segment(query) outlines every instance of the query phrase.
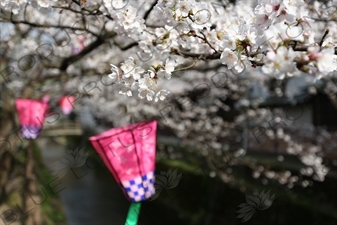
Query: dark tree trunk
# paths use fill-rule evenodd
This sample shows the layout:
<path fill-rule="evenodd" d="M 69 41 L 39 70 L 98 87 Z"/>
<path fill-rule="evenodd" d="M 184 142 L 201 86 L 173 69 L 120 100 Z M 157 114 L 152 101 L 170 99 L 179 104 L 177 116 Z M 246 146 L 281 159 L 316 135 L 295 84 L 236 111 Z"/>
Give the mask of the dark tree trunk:
<path fill-rule="evenodd" d="M 6 196 L 5 190 L 5 186 L 8 181 L 9 174 L 12 168 L 12 162 L 14 149 L 14 143 L 17 138 L 15 135 L 8 136 L 13 130 L 14 124 L 11 115 L 12 111 L 9 97 L 7 97 L 4 102 L 5 103 L 2 109 L 2 114 L 0 118 L 0 123 L 1 127 L 0 132 L 0 203 L 3 202 Z"/>
<path fill-rule="evenodd" d="M 7 186 L 10 182 L 12 172 L 19 170 L 23 166 L 18 163 L 14 163 L 16 159 L 15 158 L 17 151 L 18 145 L 24 143 L 24 141 L 20 135 L 19 126 L 16 121 L 16 111 L 13 97 L 9 94 L 4 93 L 3 100 L 4 104 L 1 110 L 0 123 L 0 200 L 0 205 L 5 204 L 9 195 Z M 13 190 L 23 193 L 22 203 L 23 207 L 22 211 L 27 212 L 33 208 L 31 211 L 21 218 L 16 219 L 17 222 L 21 221 L 23 225 L 41 225 L 41 208 L 39 204 L 35 204 L 34 201 L 39 203 L 41 198 L 37 190 L 37 184 L 38 184 L 35 172 L 34 146 L 32 141 L 29 142 L 25 153 L 26 157 L 24 168 L 25 174 L 23 174 L 25 178 L 25 185 L 23 190 Z M 30 95 L 25 91 L 22 96 L 22 98 L 26 98 Z M 21 214 L 19 213 L 15 215 Z"/>

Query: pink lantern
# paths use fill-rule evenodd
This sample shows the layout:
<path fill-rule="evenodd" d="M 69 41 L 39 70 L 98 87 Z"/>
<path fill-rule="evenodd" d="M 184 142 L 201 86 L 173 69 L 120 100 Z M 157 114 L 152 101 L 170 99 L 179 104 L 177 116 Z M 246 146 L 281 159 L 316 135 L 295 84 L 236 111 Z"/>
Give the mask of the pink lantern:
<path fill-rule="evenodd" d="M 48 103 L 50 100 L 50 96 L 48 95 L 44 95 L 41 100 L 43 101 L 41 102 L 44 102 Z"/>
<path fill-rule="evenodd" d="M 42 129 L 45 118 L 44 114 L 48 108 L 49 107 L 48 103 L 42 101 L 26 99 L 16 99 L 15 104 L 16 102 L 16 108 L 18 112 L 18 115 L 22 133 L 22 136 L 27 139 L 35 139 L 39 136 Z"/>
<path fill-rule="evenodd" d="M 95 136 L 89 138 L 93 146 L 99 154 L 117 182 L 122 186 L 122 190 L 127 194 L 128 199 L 132 202 L 139 202 L 149 198 L 155 194 L 154 181 L 155 162 L 156 150 L 156 137 L 157 121 L 153 121 L 149 122 L 143 122 L 130 125 L 126 127 L 122 127 L 114 128 Z"/>
<path fill-rule="evenodd" d="M 155 194 L 154 180 L 156 147 L 156 137 L 157 121 L 152 121 L 148 122 L 142 122 L 123 127 L 114 128 L 95 136 L 89 138 L 95 149 L 99 154 L 119 185 L 120 185 L 124 193 L 131 202 L 125 225 L 136 225 L 138 220 L 139 213 L 141 205 L 141 201 L 148 199 Z"/>
<path fill-rule="evenodd" d="M 76 99 L 72 96 L 70 95 L 68 96 L 64 96 L 59 99 L 59 104 L 62 110 L 62 111 L 65 115 L 69 115 L 73 109 L 73 104 L 72 104 L 75 100 Z"/>

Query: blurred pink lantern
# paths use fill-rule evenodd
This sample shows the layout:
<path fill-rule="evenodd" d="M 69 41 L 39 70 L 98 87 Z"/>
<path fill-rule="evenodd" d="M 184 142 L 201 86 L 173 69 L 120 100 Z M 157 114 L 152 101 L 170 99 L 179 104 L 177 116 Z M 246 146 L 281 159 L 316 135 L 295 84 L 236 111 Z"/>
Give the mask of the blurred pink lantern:
<path fill-rule="evenodd" d="M 99 154 L 107 167 L 130 201 L 136 204 L 131 204 L 131 205 L 127 219 L 127 224 L 136 224 L 138 216 L 135 215 L 134 210 L 139 209 L 141 201 L 148 199 L 155 194 L 154 180 L 156 149 L 156 137 L 157 121 L 151 121 L 149 122 L 142 122 L 123 127 L 114 128 L 95 136 L 89 138 L 94 148 Z"/>
<path fill-rule="evenodd" d="M 70 95 L 68 96 L 64 96 L 59 99 L 59 104 L 62 110 L 62 112 L 66 115 L 68 115 L 72 112 L 73 108 L 73 104 L 72 104 L 75 100 L 76 99 L 72 96 Z"/>
<path fill-rule="evenodd" d="M 48 95 L 44 95 L 41 100 L 42 100 L 42 102 L 48 103 L 50 100 L 50 95 L 46 94 Z"/>
<path fill-rule="evenodd" d="M 22 136 L 27 139 L 35 139 L 39 136 L 42 129 L 45 118 L 45 113 L 48 109 L 49 106 L 48 103 L 42 101 L 27 99 L 16 99 L 15 104 L 16 102 L 16 108 L 18 112 L 18 115 L 22 133 Z"/>
<path fill-rule="evenodd" d="M 77 39 L 79 43 L 74 46 L 73 49 L 73 54 L 77 55 L 78 54 L 85 48 L 84 40 L 85 42 L 85 36 L 82 35 L 77 38 Z"/>

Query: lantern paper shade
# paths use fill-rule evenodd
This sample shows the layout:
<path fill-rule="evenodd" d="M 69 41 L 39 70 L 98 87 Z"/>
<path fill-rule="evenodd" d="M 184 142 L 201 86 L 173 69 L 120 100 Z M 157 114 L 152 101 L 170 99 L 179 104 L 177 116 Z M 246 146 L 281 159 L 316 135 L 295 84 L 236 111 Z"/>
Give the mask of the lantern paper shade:
<path fill-rule="evenodd" d="M 16 107 L 18 114 L 20 124 L 22 133 L 22 136 L 27 139 L 35 139 L 39 136 L 42 129 L 45 118 L 44 114 L 48 108 L 49 107 L 48 103 L 42 101 L 26 99 L 16 99 L 15 104 L 16 102 Z"/>
<path fill-rule="evenodd" d="M 96 136 L 90 137 L 89 139 L 96 150 L 99 153 L 105 164 L 116 180 L 121 186 L 123 191 L 131 202 L 139 202 L 149 198 L 155 194 L 154 181 L 156 146 L 156 137 L 157 121 L 150 121 L 133 124 L 126 127 L 120 127 L 111 129 Z"/>
<path fill-rule="evenodd" d="M 59 99 L 59 104 L 62 110 L 62 111 L 65 115 L 69 115 L 71 112 L 73 108 L 72 102 L 73 103 L 75 100 L 76 99 L 72 96 L 64 96 Z"/>

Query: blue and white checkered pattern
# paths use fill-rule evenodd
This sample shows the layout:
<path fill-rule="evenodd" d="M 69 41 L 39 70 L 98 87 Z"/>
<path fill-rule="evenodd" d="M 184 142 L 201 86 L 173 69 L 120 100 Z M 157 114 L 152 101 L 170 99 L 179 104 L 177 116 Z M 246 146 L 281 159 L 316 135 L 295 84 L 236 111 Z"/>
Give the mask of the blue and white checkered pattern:
<path fill-rule="evenodd" d="M 137 202 L 148 199 L 149 198 L 155 194 L 154 181 L 154 171 L 151 172 L 146 174 L 142 176 L 139 176 L 132 180 L 122 182 L 123 187 L 127 193 L 132 203 L 133 202 Z"/>

